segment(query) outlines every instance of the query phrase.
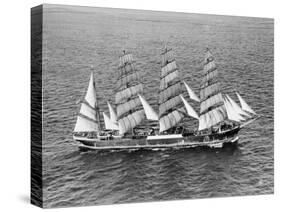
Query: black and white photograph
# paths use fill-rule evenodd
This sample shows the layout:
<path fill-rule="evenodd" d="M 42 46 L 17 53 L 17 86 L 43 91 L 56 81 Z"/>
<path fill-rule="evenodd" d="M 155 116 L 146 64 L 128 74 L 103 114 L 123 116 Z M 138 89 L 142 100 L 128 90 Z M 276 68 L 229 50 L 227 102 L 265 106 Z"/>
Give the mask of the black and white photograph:
<path fill-rule="evenodd" d="M 32 109 L 43 109 L 39 115 L 36 111 L 31 114 L 31 120 L 34 124 L 40 121 L 37 117 L 42 116 L 42 132 L 32 131 L 31 158 L 32 173 L 31 186 L 31 203 L 47 208 L 99 205 L 206 198 L 274 194 L 274 19 L 268 18 L 233 16 L 111 8 L 44 4 L 31 9 L 31 39 L 34 45 L 31 49 L 32 71 Z M 40 100 L 40 106 L 35 103 Z M 42 172 L 41 177 L 37 173 Z"/>

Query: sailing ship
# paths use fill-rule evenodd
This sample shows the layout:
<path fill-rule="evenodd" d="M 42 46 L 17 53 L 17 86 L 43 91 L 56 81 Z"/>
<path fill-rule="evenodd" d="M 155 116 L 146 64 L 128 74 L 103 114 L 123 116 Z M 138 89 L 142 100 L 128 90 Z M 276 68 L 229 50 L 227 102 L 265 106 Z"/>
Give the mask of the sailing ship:
<path fill-rule="evenodd" d="M 206 50 L 203 71 L 203 78 L 200 88 L 200 99 L 195 93 L 189 85 L 180 78 L 180 70 L 177 65 L 172 49 L 165 48 L 162 57 L 158 106 L 158 114 L 143 96 L 143 85 L 140 80 L 140 72 L 135 66 L 135 62 L 131 53 L 124 52 L 119 61 L 117 84 L 115 99 L 116 112 L 111 104 L 107 101 L 110 117 L 103 111 L 104 124 L 104 128 L 101 127 L 100 112 L 98 107 L 94 81 L 92 72 L 90 79 L 89 86 L 79 113 L 73 135 L 74 140 L 81 142 L 82 146 L 91 149 L 99 150 L 134 149 L 182 148 L 199 147 L 209 147 L 220 148 L 229 144 L 236 144 L 239 138 L 238 133 L 241 129 L 246 126 L 259 117 L 237 91 L 236 94 L 239 100 L 241 107 L 228 95 L 221 92 L 220 83 L 214 57 L 209 49 Z M 198 121 L 198 128 L 194 130 L 186 128 L 184 120 L 188 117 L 192 118 Z M 140 127 L 140 125 L 144 119 L 150 120 L 158 123 L 158 126 L 150 128 Z M 187 92 L 190 100 L 200 103 L 200 111 L 199 115 L 184 96 Z"/>

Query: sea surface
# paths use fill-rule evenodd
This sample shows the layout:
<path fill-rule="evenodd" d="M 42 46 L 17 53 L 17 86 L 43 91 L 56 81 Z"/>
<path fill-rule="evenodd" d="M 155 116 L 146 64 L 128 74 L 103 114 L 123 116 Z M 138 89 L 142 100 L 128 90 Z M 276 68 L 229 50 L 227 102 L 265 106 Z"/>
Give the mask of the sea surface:
<path fill-rule="evenodd" d="M 270 194 L 274 193 L 274 92 L 273 88 L 274 74 L 274 19 L 191 14 L 179 13 L 98 8 L 44 5 L 43 28 L 43 191 L 44 207 L 57 207 L 136 202 L 247 195 Z M 235 148 L 216 150 L 196 149 L 156 151 L 86 152 L 79 151 L 76 142 L 71 138 L 80 104 L 76 104 L 82 99 L 87 87 L 92 66 L 93 67 L 100 107 L 108 113 L 106 101 L 114 102 L 118 61 L 123 49 L 133 53 L 137 68 L 141 71 L 142 80 L 145 86 L 144 95 L 157 111 L 161 52 L 165 44 L 173 49 L 177 64 L 182 76 L 199 96 L 199 86 L 202 79 L 202 64 L 206 47 L 210 48 L 215 58 L 220 75 L 222 93 L 228 93 L 237 103 L 238 99 L 233 92 L 238 91 L 255 111 L 263 116 L 241 131 L 239 145 Z M 194 119 L 186 118 L 185 123 L 191 129 L 198 128 L 198 123 Z M 188 100 L 198 113 L 199 103 Z"/>

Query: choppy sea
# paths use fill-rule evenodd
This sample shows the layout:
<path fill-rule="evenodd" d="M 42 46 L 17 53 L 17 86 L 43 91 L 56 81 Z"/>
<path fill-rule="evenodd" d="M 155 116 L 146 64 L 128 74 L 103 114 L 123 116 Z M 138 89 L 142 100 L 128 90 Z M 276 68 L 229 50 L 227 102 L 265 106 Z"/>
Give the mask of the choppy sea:
<path fill-rule="evenodd" d="M 274 94 L 273 86 L 274 66 L 274 24 L 273 19 L 162 12 L 49 5 L 45 5 L 43 20 L 43 191 L 44 207 L 59 207 L 85 205 L 135 202 L 247 195 L 272 194 L 274 186 Z M 216 150 L 189 150 L 98 152 L 81 152 L 71 137 L 79 107 L 77 101 L 83 97 L 88 84 L 90 73 L 90 66 L 94 67 L 96 84 L 100 107 L 107 112 L 106 101 L 114 102 L 114 93 L 119 56 L 124 48 L 133 53 L 137 68 L 141 70 L 142 79 L 145 86 L 144 96 L 157 110 L 160 66 L 160 53 L 165 43 L 172 48 L 183 79 L 199 94 L 199 85 L 202 79 L 202 64 L 205 48 L 209 47 L 214 55 L 220 75 L 222 90 L 238 102 L 234 92 L 238 91 L 255 111 L 263 116 L 240 132 L 240 144 L 235 148 Z M 199 125 L 196 121 L 188 118 L 184 121 L 192 129 Z M 200 106 L 195 102 L 189 102 L 198 111 Z"/>

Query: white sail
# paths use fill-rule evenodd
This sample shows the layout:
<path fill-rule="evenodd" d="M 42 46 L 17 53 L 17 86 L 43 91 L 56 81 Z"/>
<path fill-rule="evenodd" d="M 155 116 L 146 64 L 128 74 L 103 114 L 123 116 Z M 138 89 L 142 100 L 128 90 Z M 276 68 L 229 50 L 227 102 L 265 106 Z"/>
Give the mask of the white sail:
<path fill-rule="evenodd" d="M 130 130 L 131 130 L 139 124 L 141 123 L 141 122 L 144 118 L 145 114 L 143 110 L 139 110 L 123 118 L 118 120 L 119 131 L 120 135 L 123 135 Z"/>
<path fill-rule="evenodd" d="M 169 83 L 174 82 L 172 81 L 178 80 L 179 72 L 179 70 L 175 70 L 175 71 L 170 73 L 161 79 L 160 84 L 160 88 L 161 90 L 167 88 Z"/>
<path fill-rule="evenodd" d="M 99 128 L 98 125 L 98 123 L 93 121 L 93 120 L 87 118 L 82 116 L 78 115 L 77 120 L 75 127 L 74 132 L 89 132 L 93 131 L 97 132 Z"/>
<path fill-rule="evenodd" d="M 140 94 L 138 95 L 144 109 L 145 113 L 147 119 L 152 120 L 157 120 L 159 119 L 157 114 L 154 110 L 145 99 L 146 98 L 142 97 Z"/>
<path fill-rule="evenodd" d="M 202 85 L 205 87 L 201 87 L 200 94 L 202 100 L 206 100 L 205 99 L 210 97 L 211 96 L 215 93 L 219 93 L 220 91 L 220 83 L 218 82 L 211 84 L 207 82 L 206 83 Z"/>
<path fill-rule="evenodd" d="M 81 114 L 95 121 L 97 121 L 97 112 L 89 106 L 87 104 L 83 103 L 81 105 L 80 114 Z"/>
<path fill-rule="evenodd" d="M 161 117 L 159 121 L 159 132 L 162 132 L 167 130 L 174 126 L 181 121 L 181 120 L 184 116 L 185 115 L 177 110 L 174 110 L 174 111 L 165 116 Z"/>
<path fill-rule="evenodd" d="M 251 117 L 247 112 L 243 111 L 237 103 L 231 98 L 229 97 L 231 96 L 226 95 L 226 96 L 230 102 L 231 104 L 238 114 L 243 115 L 249 117 Z"/>
<path fill-rule="evenodd" d="M 203 130 L 211 127 L 225 120 L 226 114 L 225 108 L 224 105 L 222 105 L 210 111 L 205 113 L 206 114 L 201 114 L 199 120 L 199 126 L 198 130 Z"/>
<path fill-rule="evenodd" d="M 110 116 L 110 120 L 113 122 L 117 122 L 117 115 L 112 106 L 109 102 L 107 102 L 109 110 Z"/>
<path fill-rule="evenodd" d="M 166 45 L 164 49 L 166 50 L 166 51 L 162 53 L 161 52 L 162 58 L 162 66 L 165 66 L 167 62 L 171 62 L 175 59 L 174 58 L 173 52 L 171 48 L 169 49 L 168 50 Z"/>
<path fill-rule="evenodd" d="M 200 102 L 199 98 L 197 96 L 193 91 L 188 85 L 185 81 L 183 81 L 184 85 L 185 85 L 186 89 L 188 92 L 190 98 L 198 102 Z"/>
<path fill-rule="evenodd" d="M 199 121 L 199 125 L 198 129 L 199 131 L 207 128 L 207 123 L 206 116 L 204 116 L 200 115 Z"/>
<path fill-rule="evenodd" d="M 161 116 L 168 111 L 175 108 L 179 105 L 182 104 L 182 101 L 179 95 L 177 96 L 176 96 L 170 99 L 163 103 L 159 106 L 159 116 Z"/>
<path fill-rule="evenodd" d="M 193 117 L 194 118 L 199 119 L 199 117 L 195 110 L 191 107 L 191 106 L 185 99 L 181 94 L 180 96 L 185 106 L 187 112 L 189 116 Z"/>
<path fill-rule="evenodd" d="M 240 122 L 244 120 L 244 118 L 238 113 L 236 111 L 231 104 L 227 98 L 224 98 L 224 105 L 226 109 L 228 119 L 233 121 Z"/>
<path fill-rule="evenodd" d="M 85 98 L 85 102 L 81 103 L 80 113 L 79 113 L 75 127 L 74 132 L 82 132 L 95 131 L 95 132 L 99 131 L 98 112 L 97 107 L 97 103 L 96 94 L 93 76 L 93 73 L 91 73 L 90 80 L 87 92 Z"/>
<path fill-rule="evenodd" d="M 218 75 L 218 70 L 216 69 L 210 72 L 210 73 L 205 76 L 205 78 L 203 78 L 202 84 L 205 84 L 205 86 L 207 82 L 213 80 L 215 80 Z"/>
<path fill-rule="evenodd" d="M 119 130 L 118 124 L 115 122 L 113 122 L 103 111 L 103 116 L 105 125 L 105 129 L 114 130 Z"/>
<path fill-rule="evenodd" d="M 236 92 L 236 94 L 240 102 L 241 106 L 243 110 L 251 113 L 256 115 L 255 111 L 252 110 L 252 109 L 245 101 L 239 94 L 239 93 Z"/>
<path fill-rule="evenodd" d="M 160 87 L 159 99 L 159 103 L 161 104 L 169 99 L 173 96 L 176 96 L 180 94 L 181 92 L 182 94 L 181 86 L 180 82 L 178 83 L 177 83 L 166 88 L 161 90 L 161 89 Z"/>
<path fill-rule="evenodd" d="M 121 67 L 127 64 L 128 63 L 132 63 L 133 62 L 133 58 L 132 54 L 128 53 L 129 54 L 125 54 L 120 57 L 119 63 L 119 67 Z"/>
<path fill-rule="evenodd" d="M 118 88 L 122 86 L 123 85 L 125 85 L 133 81 L 136 81 L 140 79 L 140 73 L 136 71 L 134 67 L 131 67 L 129 66 L 132 69 L 130 70 L 121 70 L 119 71 L 122 76 L 122 77 L 119 78 L 118 83 Z M 123 67 L 125 68 L 129 67 L 127 66 Z"/>
<path fill-rule="evenodd" d="M 130 87 L 127 88 L 116 93 L 115 100 L 116 104 L 120 103 L 125 99 L 130 98 L 130 97 L 139 93 L 142 93 L 143 92 L 143 88 L 142 84 L 137 84 L 137 85 Z"/>
<path fill-rule="evenodd" d="M 220 93 L 218 93 L 214 95 L 203 101 L 201 101 L 201 104 L 200 113 L 203 113 L 211 107 L 222 102 L 223 102 L 222 94 Z"/>
<path fill-rule="evenodd" d="M 117 116 L 118 118 L 127 113 L 131 111 L 139 108 L 140 105 L 141 107 L 141 102 L 139 98 L 137 97 L 134 98 L 121 104 L 118 104 L 117 107 Z"/>
<path fill-rule="evenodd" d="M 96 98 L 96 93 L 95 89 L 93 76 L 93 72 L 92 71 L 90 78 L 90 80 L 87 92 L 85 98 L 85 99 L 89 104 L 91 106 L 94 108 L 96 108 L 97 101 Z"/>
<path fill-rule="evenodd" d="M 161 77 L 165 77 L 166 76 L 170 73 L 176 70 L 177 70 L 177 66 L 175 60 L 162 67 L 161 72 Z"/>
<path fill-rule="evenodd" d="M 205 65 L 203 69 L 204 73 L 210 72 L 214 70 L 215 68 L 216 70 L 216 65 L 214 61 L 215 60 L 212 60 L 210 61 Z"/>

